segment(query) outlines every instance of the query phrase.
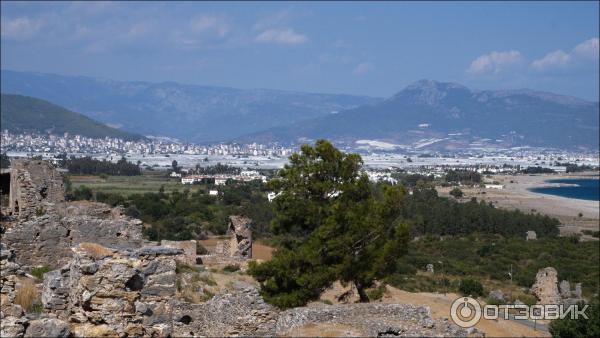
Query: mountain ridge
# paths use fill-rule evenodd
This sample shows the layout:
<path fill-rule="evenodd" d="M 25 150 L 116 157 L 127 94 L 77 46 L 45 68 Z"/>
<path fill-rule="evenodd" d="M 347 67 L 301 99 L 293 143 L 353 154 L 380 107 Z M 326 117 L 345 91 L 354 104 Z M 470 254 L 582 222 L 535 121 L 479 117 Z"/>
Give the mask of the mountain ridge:
<path fill-rule="evenodd" d="M 433 147 L 454 148 L 479 146 L 506 147 L 527 145 L 532 146 L 567 148 L 580 147 L 598 149 L 598 103 L 569 96 L 527 89 L 511 90 L 472 90 L 460 84 L 427 80 L 419 80 L 409 85 L 389 98 L 377 104 L 347 110 L 333 116 L 328 116 L 296 123 L 286 128 L 265 130 L 239 139 L 267 139 L 271 141 L 288 142 L 326 138 L 349 143 L 361 139 L 368 139 L 405 144 L 420 144 L 428 140 L 434 140 Z"/>
<path fill-rule="evenodd" d="M 66 109 L 48 101 L 28 96 L 2 93 L 0 108 L 1 129 L 13 132 L 27 132 L 50 133 L 56 135 L 66 133 L 75 134 L 87 137 L 96 138 L 112 137 L 128 140 L 138 140 L 144 138 L 139 135 L 122 131 L 105 125 L 78 113 Z"/>
<path fill-rule="evenodd" d="M 195 142 L 206 142 L 223 141 L 267 128 L 280 126 L 299 121 L 329 114 L 333 111 L 339 111 L 381 101 L 384 99 L 370 97 L 341 94 L 331 94 L 309 93 L 264 89 L 239 89 L 228 87 L 206 86 L 167 82 L 157 83 L 138 81 L 117 81 L 103 78 L 67 76 L 52 74 L 21 72 L 2 70 L 2 87 L 4 92 L 33 96 L 52 101 L 105 123 L 122 125 L 124 130 L 136 131 L 148 135 L 168 136 Z"/>

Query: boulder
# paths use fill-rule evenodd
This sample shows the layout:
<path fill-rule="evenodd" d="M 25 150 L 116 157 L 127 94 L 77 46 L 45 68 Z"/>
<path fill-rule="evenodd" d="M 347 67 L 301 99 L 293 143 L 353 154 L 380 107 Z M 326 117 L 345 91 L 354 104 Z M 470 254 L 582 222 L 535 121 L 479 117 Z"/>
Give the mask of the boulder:
<path fill-rule="evenodd" d="M 492 300 L 503 302 L 505 301 L 505 297 L 504 293 L 500 290 L 494 290 L 489 293 L 488 298 Z"/>
<path fill-rule="evenodd" d="M 25 333 L 25 337 L 65 337 L 63 338 L 69 337 L 70 333 L 69 327 L 67 323 L 59 319 L 47 318 L 30 321 Z"/>

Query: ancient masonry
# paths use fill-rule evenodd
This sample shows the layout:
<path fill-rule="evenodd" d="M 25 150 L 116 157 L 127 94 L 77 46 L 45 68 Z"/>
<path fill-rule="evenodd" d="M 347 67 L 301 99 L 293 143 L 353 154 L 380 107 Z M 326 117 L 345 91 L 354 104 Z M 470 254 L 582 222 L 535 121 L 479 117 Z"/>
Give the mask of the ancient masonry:
<path fill-rule="evenodd" d="M 576 304 L 581 301 L 583 301 L 581 291 L 581 283 L 576 283 L 575 290 L 571 291 L 570 284 L 568 281 L 564 280 L 560 283 L 560 290 L 559 292 L 558 279 L 558 272 L 552 267 L 547 267 L 537 271 L 535 282 L 530 291 L 537 299 L 539 304 L 557 304 L 555 305 L 563 304 L 567 305 Z"/>
<path fill-rule="evenodd" d="M 251 230 L 252 220 L 246 217 L 233 215 L 229 217 L 229 221 L 227 233 L 229 239 L 218 241 L 214 249 L 209 254 L 197 256 L 199 263 L 215 265 L 216 264 L 226 265 L 230 264 L 237 265 L 244 269 L 246 268 L 248 260 L 252 258 L 252 234 Z"/>
<path fill-rule="evenodd" d="M 10 178 L 9 208 L 8 213 L 15 216 L 20 220 L 26 220 L 36 214 L 42 213 L 47 209 L 52 208 L 55 203 L 59 203 L 64 201 L 64 188 L 62 176 L 50 163 L 45 161 L 13 160 L 11 164 Z"/>
<path fill-rule="evenodd" d="M 177 273 L 180 264 L 196 266 L 196 241 L 163 241 L 161 246 L 150 245 L 141 239 L 141 221 L 124 216 L 119 208 L 111 208 L 103 204 L 84 202 L 64 202 L 58 174 L 43 162 L 16 161 L 19 188 L 10 192 L 14 201 L 12 222 L 7 226 L 0 245 L 1 288 L 0 293 L 0 337 L 36 337 L 143 336 L 156 337 L 179 336 L 255 336 L 298 335 L 303 328 L 321 325 L 344 325 L 353 328 L 354 335 L 464 336 L 478 333 L 463 330 L 445 320 L 433 320 L 427 307 L 396 304 L 357 304 L 298 308 L 281 311 L 264 302 L 255 285 L 234 280 L 229 287 L 199 303 L 183 300 L 179 293 L 185 273 Z M 252 257 L 251 220 L 233 215 L 228 226 L 231 237 L 216 256 L 235 262 L 245 262 Z M 42 312 L 26 312 L 17 300 L 25 284 L 36 280 L 28 273 L 33 265 L 48 265 L 57 269 L 44 274 L 41 294 Z M 43 205 L 45 212 L 25 212 L 22 206 L 38 208 Z M 199 280 L 201 274 L 188 276 Z"/>
<path fill-rule="evenodd" d="M 252 258 L 252 236 L 250 227 L 252 222 L 249 218 L 241 216 L 230 216 L 227 234 L 231 236 L 229 241 L 222 241 L 218 243 L 216 249 L 215 248 L 216 253 L 224 256 L 246 258 Z"/>

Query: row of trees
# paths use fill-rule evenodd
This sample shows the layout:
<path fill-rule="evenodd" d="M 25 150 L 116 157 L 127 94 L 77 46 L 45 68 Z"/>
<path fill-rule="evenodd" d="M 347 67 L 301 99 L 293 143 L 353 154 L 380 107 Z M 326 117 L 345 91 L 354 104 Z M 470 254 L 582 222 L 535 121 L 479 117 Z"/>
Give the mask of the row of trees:
<path fill-rule="evenodd" d="M 478 202 L 475 198 L 466 203 L 461 203 L 451 199 L 439 197 L 436 190 L 432 188 L 414 189 L 412 196 L 406 199 L 404 207 L 400 209 L 402 216 L 410 221 L 413 234 L 419 236 L 428 234 L 447 235 L 465 235 L 475 232 L 495 234 L 500 234 L 504 236 L 511 236 L 524 237 L 527 230 L 535 230 L 538 237 L 556 237 L 559 233 L 558 226 L 560 222 L 556 219 L 544 215 L 534 214 L 526 214 L 518 210 L 513 211 L 495 208 L 494 206 L 483 201 Z M 459 189 L 454 195 L 459 198 L 462 193 Z"/>
<path fill-rule="evenodd" d="M 450 170 L 446 172 L 445 178 L 447 182 L 456 183 L 476 184 L 481 182 L 481 174 L 475 171 L 465 170 Z"/>
<path fill-rule="evenodd" d="M 72 157 L 68 159 L 64 158 L 61 162 L 61 167 L 62 166 L 68 169 L 70 174 L 93 175 L 99 175 L 103 174 L 108 175 L 119 175 L 128 176 L 141 175 L 141 169 L 138 164 L 128 162 L 125 157 L 123 157 L 115 163 L 105 160 L 100 161 L 89 157 L 84 157 L 78 158 Z"/>

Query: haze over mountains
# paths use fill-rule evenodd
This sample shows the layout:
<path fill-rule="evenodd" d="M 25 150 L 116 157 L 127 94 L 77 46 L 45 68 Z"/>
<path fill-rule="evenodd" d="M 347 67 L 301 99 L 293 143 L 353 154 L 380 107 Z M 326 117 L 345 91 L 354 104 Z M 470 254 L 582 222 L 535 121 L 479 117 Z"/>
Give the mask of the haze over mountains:
<path fill-rule="evenodd" d="M 250 90 L 169 83 L 126 82 L 84 77 L 64 76 L 2 70 L 2 91 L 38 97 L 59 104 L 103 122 L 146 135 L 168 136 L 188 141 L 201 142 L 228 141 L 297 143 L 319 138 L 327 138 L 338 142 L 367 147 L 461 149 L 465 148 L 530 146 L 598 149 L 599 104 L 591 102 L 568 96 L 530 90 L 484 91 L 472 90 L 459 84 L 420 80 L 387 99 L 362 96 L 304 93 L 262 89 Z"/>
<path fill-rule="evenodd" d="M 113 126 L 145 135 L 167 136 L 187 141 L 202 142 L 223 141 L 266 129 L 286 125 L 303 120 L 327 115 L 333 112 L 378 102 L 382 99 L 360 96 L 304 93 L 263 89 L 244 90 L 231 88 L 181 84 L 170 82 L 159 83 L 139 82 L 126 82 L 87 77 L 80 77 L 2 70 L 2 92 L 7 93 L 27 95 L 44 99 Z"/>
<path fill-rule="evenodd" d="M 26 96 L 18 95 L 2 94 L 0 104 L 0 124 L 3 130 L 8 130 L 15 133 L 25 132 L 48 133 L 56 135 L 61 135 L 65 133 L 76 134 L 92 138 L 102 138 L 107 137 L 118 138 L 128 140 L 138 140 L 143 138 L 142 136 L 106 126 L 83 115 L 73 112 L 44 100 Z"/>
<path fill-rule="evenodd" d="M 578 147 L 598 149 L 599 102 L 590 102 L 573 97 L 529 90 L 489 91 L 475 91 L 458 84 L 421 80 L 407 87 L 395 95 L 377 104 L 355 108 L 334 115 L 297 123 L 285 128 L 276 128 L 252 135 L 248 139 L 279 141 L 299 139 L 312 139 L 325 137 L 348 142 L 364 139 L 360 144 L 376 144 L 368 140 L 386 141 L 385 147 L 433 147 L 451 149 L 487 146 L 507 147 L 518 146 L 533 146 L 567 148 Z"/>

